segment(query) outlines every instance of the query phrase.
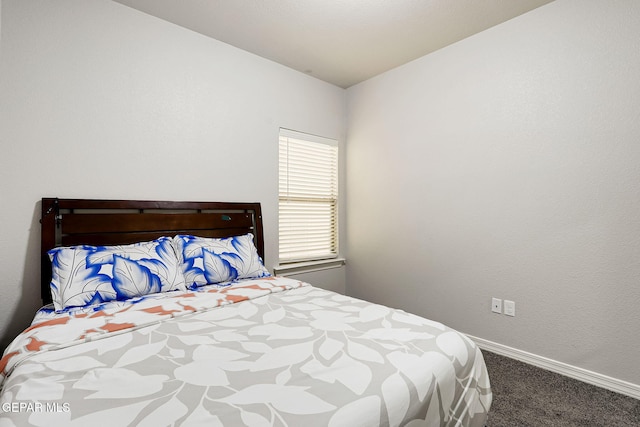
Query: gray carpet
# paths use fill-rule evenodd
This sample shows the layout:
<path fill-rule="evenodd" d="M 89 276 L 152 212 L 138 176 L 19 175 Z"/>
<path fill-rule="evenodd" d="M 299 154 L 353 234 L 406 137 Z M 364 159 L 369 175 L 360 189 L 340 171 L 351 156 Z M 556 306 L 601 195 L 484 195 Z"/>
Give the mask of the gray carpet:
<path fill-rule="evenodd" d="M 636 427 L 640 426 L 640 400 L 635 399 L 597 387 L 511 359 L 487 351 L 483 351 L 489 374 L 493 393 L 493 400 L 488 420 L 488 427 L 553 426 L 577 426 Z"/>

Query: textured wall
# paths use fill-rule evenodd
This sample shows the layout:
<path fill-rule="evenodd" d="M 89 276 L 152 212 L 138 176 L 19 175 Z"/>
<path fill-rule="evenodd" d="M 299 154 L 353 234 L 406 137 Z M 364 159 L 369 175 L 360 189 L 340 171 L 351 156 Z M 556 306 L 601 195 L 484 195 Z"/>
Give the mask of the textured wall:
<path fill-rule="evenodd" d="M 349 89 L 348 93 L 348 205 L 347 293 L 418 313 L 479 337 L 640 385 L 637 357 L 640 352 L 640 285 L 640 79 L 640 2 L 632 0 L 604 1 L 559 0 Z M 490 313 L 491 296 L 516 301 L 516 318 Z"/>

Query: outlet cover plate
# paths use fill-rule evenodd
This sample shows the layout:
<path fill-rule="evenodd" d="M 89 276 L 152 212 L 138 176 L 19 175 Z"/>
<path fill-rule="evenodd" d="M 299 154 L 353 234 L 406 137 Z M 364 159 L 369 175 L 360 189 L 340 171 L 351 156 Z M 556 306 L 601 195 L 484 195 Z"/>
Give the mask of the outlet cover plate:
<path fill-rule="evenodd" d="M 492 300 L 491 311 L 495 313 L 501 314 L 502 312 L 502 300 L 497 298 L 492 298 Z"/>
<path fill-rule="evenodd" d="M 505 300 L 504 303 L 504 314 L 510 316 L 515 316 L 515 301 Z"/>

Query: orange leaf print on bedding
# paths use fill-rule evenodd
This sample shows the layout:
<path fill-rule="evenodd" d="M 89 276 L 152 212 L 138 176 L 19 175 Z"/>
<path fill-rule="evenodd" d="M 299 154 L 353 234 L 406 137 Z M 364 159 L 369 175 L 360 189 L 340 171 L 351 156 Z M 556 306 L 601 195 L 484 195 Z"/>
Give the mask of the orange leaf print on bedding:
<path fill-rule="evenodd" d="M 103 326 L 99 327 L 101 329 L 108 332 L 113 332 L 121 330 L 133 328 L 135 325 L 132 323 L 120 323 L 122 324 L 114 323 L 108 323 Z"/>
<path fill-rule="evenodd" d="M 47 342 L 38 340 L 38 339 L 34 337 L 30 337 L 30 342 L 26 345 L 26 349 L 30 351 L 39 351 L 42 346 L 48 344 Z"/>

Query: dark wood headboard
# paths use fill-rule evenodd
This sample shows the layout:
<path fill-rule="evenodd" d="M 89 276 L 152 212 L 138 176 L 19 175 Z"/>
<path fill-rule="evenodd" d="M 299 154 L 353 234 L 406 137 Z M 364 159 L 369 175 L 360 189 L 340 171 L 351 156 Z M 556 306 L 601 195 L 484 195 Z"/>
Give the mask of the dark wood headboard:
<path fill-rule="evenodd" d="M 51 276 L 51 264 L 47 251 L 58 246 L 69 246 L 85 244 L 93 246 L 127 244 L 151 240 L 164 236 L 173 236 L 177 234 L 188 234 L 206 237 L 229 237 L 253 232 L 256 247 L 260 256 L 264 259 L 263 227 L 260 203 L 156 201 L 73 199 L 42 198 L 41 235 L 41 296 L 44 304 L 51 302 L 50 286 Z"/>

